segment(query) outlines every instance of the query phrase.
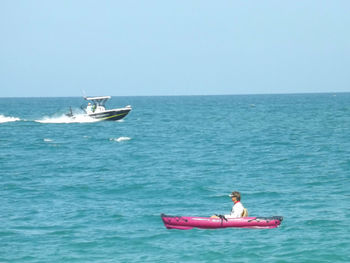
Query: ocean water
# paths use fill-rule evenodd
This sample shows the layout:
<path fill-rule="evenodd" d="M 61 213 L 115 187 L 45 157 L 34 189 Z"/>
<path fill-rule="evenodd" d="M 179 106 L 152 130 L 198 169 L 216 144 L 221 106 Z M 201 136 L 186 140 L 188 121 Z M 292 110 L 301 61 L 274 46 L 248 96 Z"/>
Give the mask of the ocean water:
<path fill-rule="evenodd" d="M 332 94 L 153 97 L 113 97 L 107 105 L 111 108 L 130 105 L 134 108 L 124 120 L 115 122 L 95 122 L 81 115 L 73 122 L 64 116 L 70 105 L 78 115 L 82 98 L 0 98 L 0 262 L 350 262 L 350 93 Z M 281 228 L 267 229 L 169 230 L 164 227 L 159 214 L 191 216 L 209 216 L 216 213 L 229 213 L 232 204 L 228 194 L 234 190 L 242 192 L 242 202 L 252 216 L 284 216 Z"/>

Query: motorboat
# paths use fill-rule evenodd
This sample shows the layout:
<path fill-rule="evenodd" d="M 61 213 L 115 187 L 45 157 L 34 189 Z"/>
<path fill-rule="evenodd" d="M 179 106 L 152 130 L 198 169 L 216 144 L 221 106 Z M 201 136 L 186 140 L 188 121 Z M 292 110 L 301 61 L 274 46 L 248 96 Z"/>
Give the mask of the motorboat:
<path fill-rule="evenodd" d="M 100 97 L 84 97 L 85 100 L 89 101 L 88 105 L 84 110 L 89 117 L 100 120 L 105 120 L 114 121 L 123 119 L 132 109 L 130 105 L 126 106 L 123 108 L 119 108 L 107 110 L 105 107 L 105 103 L 112 97 L 110 96 L 102 96 Z"/>
<path fill-rule="evenodd" d="M 86 107 L 82 106 L 81 107 L 84 112 L 90 117 L 98 120 L 111 121 L 115 121 L 123 119 L 132 109 L 130 105 L 126 106 L 123 108 L 109 109 L 108 111 L 105 107 L 105 103 L 110 99 L 111 99 L 111 96 L 101 96 L 99 97 L 84 97 L 85 100 L 88 101 L 88 105 Z M 74 118 L 74 116 L 71 109 L 70 108 L 70 113 L 66 114 L 68 116 Z"/>

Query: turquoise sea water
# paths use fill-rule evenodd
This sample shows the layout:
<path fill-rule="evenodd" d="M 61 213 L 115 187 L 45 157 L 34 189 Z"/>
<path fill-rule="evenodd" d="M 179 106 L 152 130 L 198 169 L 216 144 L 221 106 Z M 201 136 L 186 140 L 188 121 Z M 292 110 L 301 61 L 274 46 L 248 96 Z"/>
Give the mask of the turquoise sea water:
<path fill-rule="evenodd" d="M 82 98 L 0 98 L 0 262 L 350 262 L 350 209 L 350 93 L 338 94 L 160 97 L 114 97 L 107 106 L 111 108 L 131 105 L 134 110 L 121 122 L 91 122 L 82 118 L 76 124 L 63 117 L 70 105 L 78 113 Z M 228 195 L 233 189 L 242 192 L 242 202 L 253 216 L 284 216 L 282 227 L 274 229 L 166 230 L 159 215 L 207 216 L 217 213 L 229 213 L 232 204 Z"/>

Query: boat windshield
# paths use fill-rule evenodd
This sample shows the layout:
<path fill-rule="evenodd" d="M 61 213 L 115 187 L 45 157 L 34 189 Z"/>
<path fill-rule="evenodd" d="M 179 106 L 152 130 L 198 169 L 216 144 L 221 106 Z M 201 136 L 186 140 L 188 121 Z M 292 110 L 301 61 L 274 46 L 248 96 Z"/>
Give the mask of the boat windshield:
<path fill-rule="evenodd" d="M 85 97 L 85 100 L 91 101 L 94 105 L 99 106 L 105 107 L 104 106 L 107 100 L 111 98 L 110 96 L 106 96 L 104 97 Z"/>

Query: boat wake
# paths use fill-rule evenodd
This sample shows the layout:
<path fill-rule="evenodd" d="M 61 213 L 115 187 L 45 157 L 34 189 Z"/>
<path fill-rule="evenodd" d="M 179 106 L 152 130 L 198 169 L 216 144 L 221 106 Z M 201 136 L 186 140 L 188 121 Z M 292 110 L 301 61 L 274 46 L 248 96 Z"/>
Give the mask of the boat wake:
<path fill-rule="evenodd" d="M 0 123 L 12 122 L 19 121 L 20 121 L 20 119 L 15 117 L 9 117 L 2 115 L 0 115 Z"/>
<path fill-rule="evenodd" d="M 70 116 L 63 115 L 56 117 L 44 117 L 43 119 L 39 120 L 35 120 L 35 122 L 44 123 L 86 123 L 97 122 L 100 120 L 89 117 L 85 114 L 77 114 L 79 115 L 74 115 L 74 117 L 68 117 Z"/>

